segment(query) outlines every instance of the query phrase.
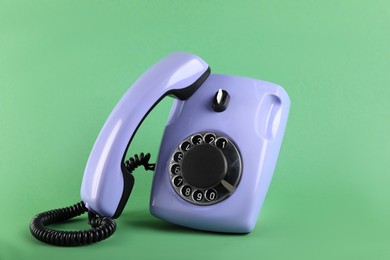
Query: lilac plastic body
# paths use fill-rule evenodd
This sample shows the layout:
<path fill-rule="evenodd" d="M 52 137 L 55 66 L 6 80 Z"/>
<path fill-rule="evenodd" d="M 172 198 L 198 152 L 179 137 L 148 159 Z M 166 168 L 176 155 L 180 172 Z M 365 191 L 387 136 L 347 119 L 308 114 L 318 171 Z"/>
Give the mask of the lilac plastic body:
<path fill-rule="evenodd" d="M 163 137 L 153 182 L 150 204 L 150 211 L 154 216 L 176 224 L 202 230 L 222 232 L 247 233 L 252 231 L 255 225 L 275 168 L 285 130 L 290 104 L 289 98 L 284 89 L 273 83 L 242 77 L 226 75 L 216 75 L 212 74 L 194 94 L 186 101 L 175 100 L 170 115 Z M 177 195 L 170 182 L 168 168 L 171 154 L 184 138 L 195 133 L 204 131 L 217 132 L 227 137 L 235 143 L 241 155 L 243 168 L 241 180 L 234 193 L 226 199 L 214 205 L 204 206 L 195 205 L 187 202 Z M 230 102 L 226 110 L 219 113 L 212 110 L 212 101 L 215 93 L 220 89 L 226 90 L 230 95 Z"/>
<path fill-rule="evenodd" d="M 247 78 L 224 75 L 210 75 L 200 88 L 187 100 L 174 102 L 161 145 L 157 166 L 153 181 L 150 205 L 151 213 L 160 218 L 181 225 L 193 228 L 212 231 L 246 233 L 253 229 L 270 183 L 278 156 L 287 120 L 290 103 L 287 93 L 280 87 L 271 83 Z M 89 209 L 103 216 L 113 217 L 122 199 L 124 188 L 124 179 L 121 169 L 122 160 L 128 144 L 144 117 L 159 99 L 171 91 L 185 89 L 199 79 L 207 71 L 208 65 L 201 59 L 194 55 L 180 52 L 171 54 L 154 65 L 140 77 L 126 93 L 109 116 L 95 143 L 87 163 L 81 187 L 81 197 Z M 243 168 L 241 180 L 234 193 L 222 202 L 208 206 L 197 206 L 185 201 L 176 194 L 170 183 L 168 169 L 169 160 L 172 152 L 186 136 L 203 131 L 213 131 L 226 136 L 235 143 L 241 155 Z M 215 94 L 220 88 L 226 90 L 230 95 L 230 103 L 225 111 L 218 113 L 212 110 L 212 100 Z"/>
<path fill-rule="evenodd" d="M 112 217 L 115 213 L 122 196 L 124 188 L 124 178 L 122 174 L 121 167 L 122 159 L 128 144 L 144 117 L 157 101 L 167 93 L 173 90 L 179 90 L 187 87 L 192 84 L 203 75 L 209 66 L 200 58 L 192 54 L 180 52 L 175 52 L 161 60 L 144 73 L 132 86 L 125 94 L 116 106 L 105 123 L 95 143 L 88 160 L 82 181 L 81 192 L 81 196 L 87 207 L 91 210 L 103 216 Z"/>

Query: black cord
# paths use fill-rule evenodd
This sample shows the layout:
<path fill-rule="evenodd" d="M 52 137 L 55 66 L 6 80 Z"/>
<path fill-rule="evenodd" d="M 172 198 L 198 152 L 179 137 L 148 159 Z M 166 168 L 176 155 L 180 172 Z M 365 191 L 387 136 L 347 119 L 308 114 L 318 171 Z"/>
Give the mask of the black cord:
<path fill-rule="evenodd" d="M 102 217 L 90 218 L 89 223 L 92 227 L 92 229 L 80 231 L 63 231 L 55 230 L 45 227 L 48 225 L 65 221 L 85 213 L 89 210 L 85 206 L 84 202 L 82 201 L 70 207 L 69 207 L 52 210 L 38 214 L 30 221 L 30 230 L 34 237 L 43 242 L 54 245 L 61 246 L 77 246 L 91 244 L 106 239 L 114 233 L 116 229 L 116 224 L 113 219 Z"/>
<path fill-rule="evenodd" d="M 155 168 L 155 164 L 151 164 L 150 165 L 149 160 L 151 156 L 150 153 L 144 154 L 145 153 L 140 153 L 140 155 L 135 154 L 135 155 L 124 162 L 125 167 L 130 174 L 132 173 L 134 169 L 142 165 L 143 167 L 144 165 L 145 170 L 154 170 Z"/>
<path fill-rule="evenodd" d="M 30 223 L 30 230 L 33 236 L 42 242 L 58 246 L 77 246 L 86 245 L 98 242 L 111 236 L 116 231 L 116 223 L 113 219 L 105 217 L 101 217 L 90 211 L 86 207 L 83 201 L 69 207 L 56 209 L 44 212 L 34 216 Z M 85 213 L 88 212 L 89 223 L 92 228 L 88 230 L 78 231 L 65 231 L 55 230 L 45 227 L 51 224 L 63 222 Z M 138 157 L 137 153 L 134 158 L 130 158 L 123 164 L 130 174 L 136 168 L 142 165 L 145 167 L 145 170 L 154 170 L 156 164 L 149 164 L 150 155 L 149 153 L 145 155 L 142 152 Z"/>

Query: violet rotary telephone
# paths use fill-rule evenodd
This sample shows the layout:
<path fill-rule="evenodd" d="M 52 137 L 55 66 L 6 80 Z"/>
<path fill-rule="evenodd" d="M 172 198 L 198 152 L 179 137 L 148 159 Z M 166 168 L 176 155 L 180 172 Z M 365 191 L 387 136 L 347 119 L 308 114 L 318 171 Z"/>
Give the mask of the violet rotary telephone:
<path fill-rule="evenodd" d="M 235 233 L 247 233 L 253 231 L 273 174 L 285 131 L 290 105 L 289 97 L 283 88 L 273 83 L 239 76 L 211 74 L 208 64 L 200 58 L 192 54 L 181 52 L 174 52 L 158 62 L 145 72 L 128 90 L 111 113 L 104 125 L 93 147 L 86 166 L 81 187 L 81 202 L 70 207 L 40 213 L 31 220 L 30 230 L 35 237 L 44 242 L 61 246 L 73 246 L 84 245 L 100 241 L 112 235 L 116 228 L 115 218 L 120 216 L 128 200 L 134 184 L 133 170 L 141 165 L 147 170 L 154 171 L 153 181 L 150 197 L 150 213 L 156 217 L 180 225 L 195 229 L 218 232 Z M 149 163 L 150 155 L 141 154 L 126 160 L 125 155 L 137 130 L 150 111 L 166 96 L 175 98 L 163 135 L 156 165 Z M 62 231 L 50 229 L 47 225 L 68 220 L 88 211 L 91 229 L 83 231 Z"/>

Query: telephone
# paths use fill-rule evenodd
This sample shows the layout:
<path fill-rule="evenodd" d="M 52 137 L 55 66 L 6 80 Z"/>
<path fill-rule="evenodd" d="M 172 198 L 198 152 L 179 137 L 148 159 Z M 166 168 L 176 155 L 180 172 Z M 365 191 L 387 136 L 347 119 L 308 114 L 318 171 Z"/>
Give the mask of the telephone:
<path fill-rule="evenodd" d="M 30 221 L 30 231 L 38 239 L 44 242 L 62 246 L 73 246 L 89 244 L 102 240 L 112 235 L 116 227 L 114 219 L 120 216 L 130 195 L 134 182 L 131 172 L 138 166 L 144 166 L 146 170 L 155 170 L 150 199 L 150 213 L 158 218 L 180 225 L 195 229 L 218 232 L 235 233 L 250 233 L 254 228 L 274 171 L 286 126 L 290 105 L 289 97 L 283 88 L 273 83 L 238 76 L 210 74 L 210 69 L 207 63 L 195 55 L 182 52 L 174 52 L 156 63 L 139 78 L 125 94 L 116 106 L 105 123 L 94 145 L 85 168 L 81 189 L 81 202 L 70 207 L 45 212 L 37 215 Z M 150 154 L 142 154 L 125 161 L 125 154 L 139 126 L 151 110 L 165 96 L 175 97 L 163 136 L 156 165 L 149 163 Z M 85 231 L 60 231 L 49 229 L 47 225 L 74 217 L 88 211 L 92 229 Z"/>

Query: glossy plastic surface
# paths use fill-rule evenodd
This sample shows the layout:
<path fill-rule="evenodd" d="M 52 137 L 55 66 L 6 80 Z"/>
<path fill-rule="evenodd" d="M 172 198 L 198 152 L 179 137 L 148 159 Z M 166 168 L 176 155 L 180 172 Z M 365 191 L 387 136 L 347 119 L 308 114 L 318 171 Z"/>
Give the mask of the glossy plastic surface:
<path fill-rule="evenodd" d="M 115 213 L 121 200 L 125 185 L 121 169 L 122 159 L 128 144 L 144 117 L 149 111 L 163 96 L 172 91 L 186 88 L 192 84 L 202 76 L 208 70 L 208 65 L 198 57 L 191 54 L 180 52 L 175 52 L 155 64 L 138 79 L 125 94 L 116 106 L 105 123 L 95 143 L 88 160 L 82 181 L 81 194 L 82 199 L 88 208 L 103 216 L 112 217 Z"/>
<path fill-rule="evenodd" d="M 197 229 L 212 231 L 244 233 L 252 231 L 255 225 L 272 177 L 277 160 L 286 126 L 290 104 L 289 97 L 283 88 L 273 83 L 243 77 L 224 75 L 216 75 L 212 74 L 197 91 L 186 101 L 175 100 L 164 134 L 153 183 L 150 204 L 150 211 L 155 216 L 173 223 Z M 184 138 L 195 133 L 205 131 L 217 132 L 231 139 L 236 145 L 242 157 L 243 170 L 241 180 L 236 190 L 231 196 L 219 203 L 207 206 L 202 206 L 191 204 L 178 196 L 170 183 L 168 168 L 171 154 Z M 230 94 L 230 101 L 225 111 L 221 112 L 215 112 L 212 107 L 213 99 L 216 93 L 221 88 Z"/>

